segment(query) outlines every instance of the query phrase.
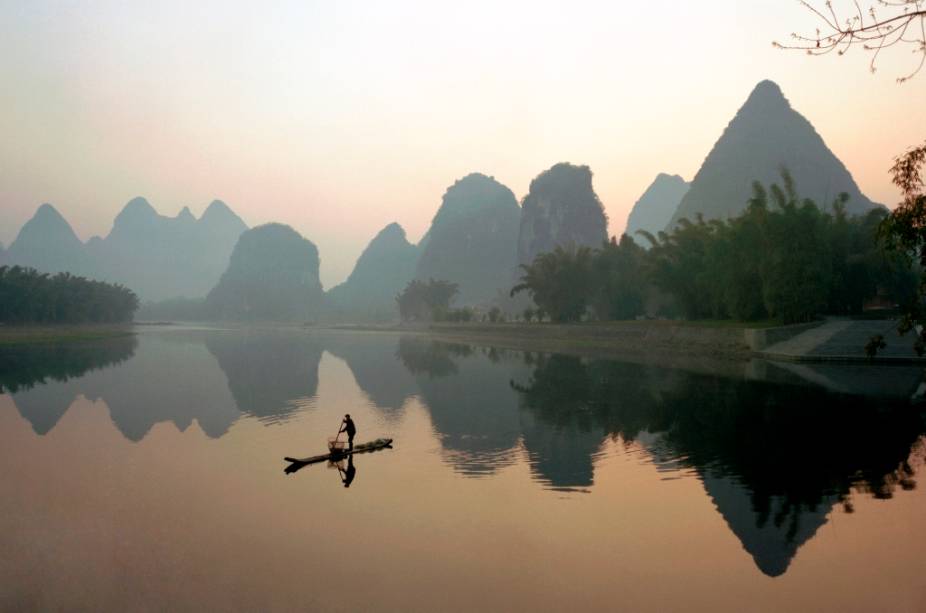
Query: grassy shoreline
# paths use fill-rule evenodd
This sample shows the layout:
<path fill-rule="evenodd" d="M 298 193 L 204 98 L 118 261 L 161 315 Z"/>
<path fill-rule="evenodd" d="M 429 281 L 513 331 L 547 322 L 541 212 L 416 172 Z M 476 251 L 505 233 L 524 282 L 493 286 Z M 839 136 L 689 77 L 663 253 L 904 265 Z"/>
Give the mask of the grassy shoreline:
<path fill-rule="evenodd" d="M 759 325 L 730 325 L 726 322 L 627 321 L 619 322 L 566 324 L 486 323 L 479 322 L 455 323 L 360 325 L 339 325 L 326 327 L 333 330 L 367 332 L 412 334 L 471 341 L 516 344 L 521 347 L 541 348 L 546 347 L 554 351 L 566 348 L 605 351 L 612 353 L 696 353 L 737 359 L 748 356 L 750 351 L 743 340 L 744 330 L 763 327 Z M 764 327 L 774 327 L 773 322 Z"/>
<path fill-rule="evenodd" d="M 122 324 L 40 325 L 25 325 L 21 326 L 5 325 L 0 325 L 0 345 L 11 345 L 27 343 L 51 343 L 96 340 L 131 335 L 135 334 L 133 323 Z"/>

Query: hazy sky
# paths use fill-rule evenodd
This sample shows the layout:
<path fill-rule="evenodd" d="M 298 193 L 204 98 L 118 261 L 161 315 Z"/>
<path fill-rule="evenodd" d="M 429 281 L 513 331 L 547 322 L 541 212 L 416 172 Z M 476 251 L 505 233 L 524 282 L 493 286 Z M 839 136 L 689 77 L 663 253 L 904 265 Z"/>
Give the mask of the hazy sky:
<path fill-rule="evenodd" d="M 108 233 L 114 216 L 134 196 L 143 195 L 163 214 L 174 215 L 186 204 L 198 216 L 215 197 L 224 200 L 251 226 L 274 220 L 288 223 L 319 246 L 325 287 L 343 280 L 368 240 L 388 222 L 399 221 L 414 243 L 425 232 L 447 186 L 474 170 L 494 176 L 522 199 L 533 176 L 561 160 L 590 165 L 614 235 L 623 230 L 630 207 L 658 172 L 678 173 L 689 180 L 757 81 L 768 78 L 778 82 L 794 107 L 807 117 L 871 199 L 892 205 L 898 198 L 886 172 L 893 156 L 926 139 L 926 73 L 904 86 L 893 83 L 914 61 L 907 51 L 885 57 L 874 76 L 867 71 L 868 56 L 859 50 L 844 57 L 812 58 L 771 48 L 795 29 L 811 32 L 817 23 L 797 3 L 786 0 L 719 0 L 647 2 L 311 2 L 234 4 L 230 2 L 41 2 L 0 0 L 0 240 L 7 246 L 40 203 L 53 202 L 83 239 Z"/>

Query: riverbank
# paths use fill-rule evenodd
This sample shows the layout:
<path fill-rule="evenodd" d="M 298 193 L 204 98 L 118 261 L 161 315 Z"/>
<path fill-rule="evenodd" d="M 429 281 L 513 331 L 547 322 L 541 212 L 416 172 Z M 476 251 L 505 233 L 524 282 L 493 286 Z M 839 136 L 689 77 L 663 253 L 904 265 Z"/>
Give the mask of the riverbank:
<path fill-rule="evenodd" d="M 661 320 L 558 324 L 548 323 L 438 323 L 371 326 L 357 325 L 332 326 L 333 329 L 345 330 L 411 333 L 497 343 L 517 343 L 522 349 L 524 345 L 536 346 L 537 350 L 557 351 L 567 346 L 599 350 L 640 353 L 695 353 L 702 356 L 737 358 L 748 358 L 759 346 L 756 337 L 764 338 L 775 335 L 770 331 L 782 329 L 771 322 L 748 324 L 721 321 L 699 322 L 684 322 Z"/>
<path fill-rule="evenodd" d="M 488 324 L 480 323 L 361 326 L 337 326 L 336 330 L 372 334 L 399 334 L 421 336 L 438 341 L 463 343 L 509 350 L 567 354 L 585 358 L 610 359 L 654 367 L 676 369 L 697 374 L 782 384 L 815 385 L 838 393 L 905 400 L 923 395 L 918 388 L 923 378 L 923 361 L 915 356 L 901 355 L 912 352 L 909 339 L 890 339 L 887 354 L 872 361 L 864 356 L 864 343 L 872 325 L 884 333 L 893 323 L 886 320 L 865 323 L 846 320 L 830 320 L 790 326 L 771 325 L 748 327 L 729 322 L 682 322 L 650 321 L 560 325 L 552 324 Z M 792 355 L 780 357 L 781 347 L 793 347 Z M 819 339 L 828 339 L 822 347 Z"/>
<path fill-rule="evenodd" d="M 662 363 L 682 359 L 737 361 L 759 358 L 776 361 L 808 362 L 877 363 L 926 363 L 926 359 L 916 355 L 910 338 L 900 336 L 896 331 L 896 322 L 889 320 L 856 320 L 845 318 L 829 318 L 825 320 L 784 326 L 771 322 L 747 323 L 723 321 L 693 322 L 658 320 L 561 324 L 541 323 L 437 323 L 370 326 L 332 326 L 341 330 L 396 332 L 406 334 L 424 334 L 443 339 L 483 343 L 525 350 L 594 353 L 608 357 L 634 357 Z M 885 339 L 888 346 L 873 359 L 866 355 L 865 346 L 869 339 L 878 335 Z"/>
<path fill-rule="evenodd" d="M 505 349 L 574 355 L 585 357 L 609 359 L 681 369 L 703 373 L 742 377 L 753 352 L 745 340 L 746 328 L 726 322 L 627 321 L 623 322 L 564 324 L 541 323 L 433 323 L 390 325 L 350 325 L 332 326 L 328 329 L 369 333 L 395 333 L 425 336 L 435 340 L 483 345 Z"/>
<path fill-rule="evenodd" d="M 88 324 L 86 325 L 54 325 L 40 326 L 26 325 L 22 326 L 0 325 L 0 345 L 5 345 L 25 343 L 45 343 L 96 340 L 115 337 L 131 335 L 135 333 L 133 324 L 102 324 L 96 325 Z"/>

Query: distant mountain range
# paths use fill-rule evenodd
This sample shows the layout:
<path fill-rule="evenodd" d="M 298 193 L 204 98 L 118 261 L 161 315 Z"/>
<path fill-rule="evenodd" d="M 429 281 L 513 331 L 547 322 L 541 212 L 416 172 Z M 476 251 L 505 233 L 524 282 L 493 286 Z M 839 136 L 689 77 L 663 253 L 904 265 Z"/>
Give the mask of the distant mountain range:
<path fill-rule="evenodd" d="M 283 293 L 286 282 L 299 285 L 285 289 L 312 301 L 312 305 L 300 305 L 290 316 L 363 321 L 397 319 L 395 297 L 410 280 L 434 278 L 459 284 L 456 306 L 505 306 L 504 298 L 519 275 L 518 267 L 557 247 L 599 246 L 607 239 L 607 216 L 592 186 L 592 171 L 587 167 L 561 162 L 536 176 L 520 206 L 511 190 L 488 175 L 473 172 L 449 186 L 427 233 L 417 246 L 409 242 L 402 227 L 394 223 L 381 230 L 362 253 L 348 279 L 322 296 L 315 246 L 288 229 L 312 248 L 291 250 L 301 259 L 293 265 L 298 274 L 278 276 L 276 290 Z M 105 238 L 93 237 L 84 244 L 54 207 L 43 203 L 5 252 L 0 245 L 0 263 L 31 266 L 45 272 L 65 271 L 122 284 L 138 293 L 143 302 L 183 297 L 202 298 L 215 288 L 224 272 L 241 281 L 241 275 L 261 274 L 269 278 L 275 265 L 252 250 L 245 259 L 229 266 L 229 257 L 247 226 L 226 204 L 215 200 L 197 220 L 186 207 L 175 218 L 160 215 L 141 197 L 127 203 Z M 781 169 L 788 168 L 802 197 L 812 198 L 825 209 L 841 192 L 849 193 L 848 212 L 862 213 L 878 206 L 862 194 L 851 176 L 806 119 L 793 110 L 776 83 L 761 81 L 719 138 L 690 185 L 680 177 L 660 174 L 632 208 L 625 231 L 632 236 L 639 228 L 654 232 L 674 225 L 681 217 L 728 218 L 745 210 L 756 179 L 766 185 L 780 180 Z M 276 239 L 284 240 L 282 225 L 256 244 L 272 259 Z M 250 306 L 240 304 L 223 312 L 242 318 Z"/>
<path fill-rule="evenodd" d="M 136 198 L 127 203 L 114 221 L 113 228 L 105 238 L 94 237 L 85 243 L 81 242 L 63 216 L 51 204 L 43 204 L 22 228 L 4 257 L 4 263 L 30 266 L 47 273 L 66 272 L 122 284 L 136 292 L 143 301 L 159 300 L 181 296 L 203 297 L 216 283 L 227 265 L 233 247 L 247 226 L 227 205 L 217 200 L 210 204 L 200 219 L 196 219 L 186 207 L 174 218 L 159 215 L 144 198 Z"/>

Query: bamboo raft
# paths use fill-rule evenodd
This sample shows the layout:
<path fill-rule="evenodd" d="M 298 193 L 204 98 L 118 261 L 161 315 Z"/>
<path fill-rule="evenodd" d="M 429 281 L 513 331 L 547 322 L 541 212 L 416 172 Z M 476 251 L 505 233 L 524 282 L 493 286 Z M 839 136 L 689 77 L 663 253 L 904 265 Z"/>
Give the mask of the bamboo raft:
<path fill-rule="evenodd" d="M 336 461 L 354 454 L 371 452 L 383 449 L 390 448 L 393 441 L 391 438 L 381 438 L 373 441 L 356 445 L 352 450 L 336 451 L 304 458 L 285 457 L 284 460 L 293 464 L 306 465 L 330 460 Z"/>

